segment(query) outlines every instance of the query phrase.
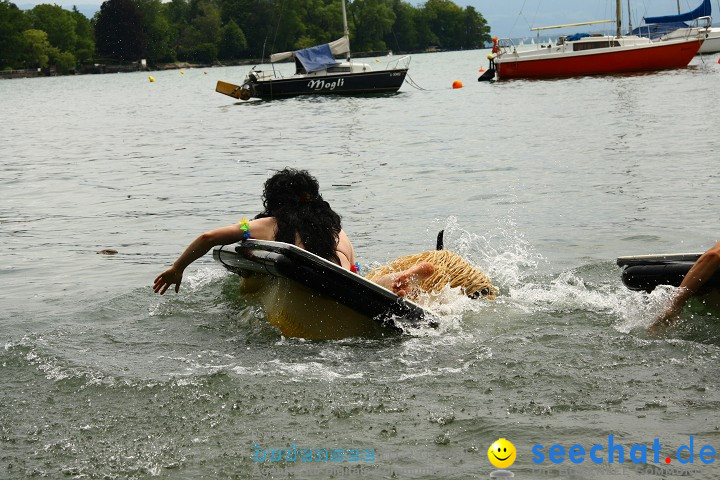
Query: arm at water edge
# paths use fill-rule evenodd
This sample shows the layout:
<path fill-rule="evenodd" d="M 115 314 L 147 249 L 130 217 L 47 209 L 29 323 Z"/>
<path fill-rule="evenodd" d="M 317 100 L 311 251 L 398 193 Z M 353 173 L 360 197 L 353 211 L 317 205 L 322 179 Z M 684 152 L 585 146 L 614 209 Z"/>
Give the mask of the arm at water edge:
<path fill-rule="evenodd" d="M 720 241 L 716 245 L 701 255 L 685 276 L 669 307 L 654 321 L 648 329 L 649 333 L 656 333 L 660 328 L 672 326 L 675 317 L 679 314 L 689 298 L 697 292 L 714 274 L 720 266 Z"/>
<path fill-rule="evenodd" d="M 184 270 L 192 263 L 203 256 L 213 247 L 237 242 L 243 239 L 245 232 L 241 229 L 239 223 L 206 232 L 196 238 L 182 253 L 169 269 L 162 273 L 155 279 L 153 287 L 154 292 L 163 295 L 171 285 L 175 284 L 175 292 L 179 292 Z M 272 219 L 259 219 L 248 222 L 253 238 L 266 239 L 271 239 L 274 237 Z"/>

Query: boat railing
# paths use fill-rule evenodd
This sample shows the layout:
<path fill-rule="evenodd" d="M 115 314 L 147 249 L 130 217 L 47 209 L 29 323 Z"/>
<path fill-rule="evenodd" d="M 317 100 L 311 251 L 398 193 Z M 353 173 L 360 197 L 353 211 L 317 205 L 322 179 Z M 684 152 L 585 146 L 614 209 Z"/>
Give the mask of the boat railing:
<path fill-rule="evenodd" d="M 685 29 L 684 34 L 684 38 L 700 37 L 704 39 L 711 26 L 712 22 L 712 18 L 709 16 L 705 16 L 694 19 L 691 24 L 689 28 Z"/>
<path fill-rule="evenodd" d="M 697 18 L 693 22 L 693 26 L 695 26 L 702 29 L 708 29 L 711 27 L 712 23 L 712 17 L 710 16 L 705 16 Z M 704 25 L 701 25 L 701 22 L 704 22 Z"/>
<path fill-rule="evenodd" d="M 712 18 L 709 16 L 704 16 L 693 20 L 691 24 L 686 28 L 678 28 L 678 29 L 666 34 L 658 39 L 660 41 L 682 38 L 686 39 L 695 38 L 705 39 L 710 29 L 712 22 Z"/>
<path fill-rule="evenodd" d="M 410 63 L 411 59 L 412 58 L 408 55 L 396 59 L 390 60 L 386 65 L 386 70 L 390 70 L 403 69 L 408 70 Z"/>
<path fill-rule="evenodd" d="M 636 35 L 650 39 L 654 42 L 683 38 L 688 39 L 694 37 L 698 37 L 705 38 L 712 25 L 712 17 L 708 16 L 704 16 L 692 20 L 686 27 L 677 28 L 673 30 L 662 32 L 658 34 L 652 30 L 659 24 L 648 24 L 642 25 L 636 29 Z"/>
<path fill-rule="evenodd" d="M 511 38 L 502 38 L 498 40 L 497 46 L 501 53 L 514 53 L 517 51 L 517 47 L 514 42 Z"/>

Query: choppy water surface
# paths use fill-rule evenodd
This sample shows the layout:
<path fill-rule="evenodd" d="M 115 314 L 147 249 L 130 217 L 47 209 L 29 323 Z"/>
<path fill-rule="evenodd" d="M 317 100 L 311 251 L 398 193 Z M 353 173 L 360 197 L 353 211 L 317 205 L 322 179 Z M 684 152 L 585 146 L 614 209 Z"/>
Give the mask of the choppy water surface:
<path fill-rule="evenodd" d="M 597 478 L 608 473 L 588 459 L 577 466 L 565 459 L 565 472 L 532 473 L 532 445 L 608 444 L 608 434 L 624 445 L 662 441 L 661 461 L 694 436 L 696 478 L 719 478 L 718 466 L 699 463 L 696 450 L 707 443 L 720 449 L 720 330 L 717 313 L 697 303 L 677 330 L 660 339 L 646 336 L 644 329 L 672 292 L 632 293 L 623 288 L 614 260 L 619 255 L 704 250 L 718 238 L 717 127 L 720 123 L 717 56 L 695 59 L 690 69 L 652 74 L 532 82 L 476 83 L 487 51 L 415 55 L 409 73 L 425 91 L 404 86 L 398 95 L 366 98 L 306 98 L 239 104 L 213 91 L 216 80 L 241 82 L 245 67 L 159 72 L 151 84 L 143 73 L 1 81 L 0 237 L 0 478 L 72 478 L 247 478 L 264 474 L 280 478 L 361 477 L 360 471 L 311 472 L 308 465 L 349 467 L 356 462 L 252 462 L 253 448 L 373 449 L 376 457 L 361 474 L 378 478 L 486 478 L 493 469 L 485 452 L 498 436 L 512 440 L 519 452 L 512 469 L 519 478 Z M 153 296 L 150 283 L 198 233 L 259 212 L 262 183 L 273 170 L 287 166 L 307 168 L 319 178 L 324 195 L 341 215 L 365 267 L 433 247 L 437 230 L 447 228 L 447 244 L 486 271 L 502 293 L 495 303 L 447 300 L 438 330 L 419 330 L 395 339 L 315 342 L 284 338 L 236 294 L 238 281 L 206 257 L 188 269 L 180 295 Z M 656 471 L 625 461 L 625 478 L 660 478 Z M 118 249 L 117 256 L 97 255 L 104 248 Z M 455 78 L 466 84 L 460 91 L 449 88 Z"/>

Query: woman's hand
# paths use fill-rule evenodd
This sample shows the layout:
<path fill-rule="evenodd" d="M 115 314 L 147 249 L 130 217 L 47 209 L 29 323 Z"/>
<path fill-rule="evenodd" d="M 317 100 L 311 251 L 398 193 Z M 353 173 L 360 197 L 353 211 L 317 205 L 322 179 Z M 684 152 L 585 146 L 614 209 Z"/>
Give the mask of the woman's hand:
<path fill-rule="evenodd" d="M 183 271 L 173 266 L 161 274 L 155 279 L 153 288 L 154 292 L 163 295 L 171 285 L 175 284 L 175 290 L 178 294 L 182 280 Z"/>

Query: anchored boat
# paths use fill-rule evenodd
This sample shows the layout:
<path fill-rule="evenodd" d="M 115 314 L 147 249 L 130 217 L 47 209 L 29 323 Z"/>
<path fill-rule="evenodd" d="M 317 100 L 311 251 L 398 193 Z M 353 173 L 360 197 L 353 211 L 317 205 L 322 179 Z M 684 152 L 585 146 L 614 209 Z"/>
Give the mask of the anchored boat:
<path fill-rule="evenodd" d="M 518 51 L 510 39 L 494 40 L 493 53 L 490 57 L 490 67 L 488 71 L 494 71 L 499 79 L 564 77 L 649 71 L 686 67 L 700 48 L 707 33 L 699 29 L 688 31 L 685 35 L 655 39 L 633 35 L 623 36 L 621 32 L 621 0 L 617 0 L 617 15 L 615 20 L 604 20 L 534 28 L 536 31 L 550 29 L 615 22 L 617 26 L 616 35 L 582 34 L 560 37 L 556 43 L 533 50 Z M 488 80 L 489 75 L 483 75 L 479 80 Z"/>
<path fill-rule="evenodd" d="M 344 26 L 344 36 L 331 43 L 294 51 L 271 54 L 272 71 L 264 71 L 253 68 L 240 86 L 218 80 L 216 88 L 217 92 L 242 100 L 253 98 L 271 99 L 310 94 L 341 94 L 350 95 L 397 92 L 403 83 L 409 67 L 410 57 L 406 56 L 391 60 L 383 70 L 373 70 L 369 64 L 351 61 L 349 34 L 345 4 L 343 0 L 342 7 Z M 274 63 L 293 58 L 295 62 L 295 74 L 284 77 L 275 68 Z M 334 55 L 346 55 L 345 62 L 337 62 Z"/>

